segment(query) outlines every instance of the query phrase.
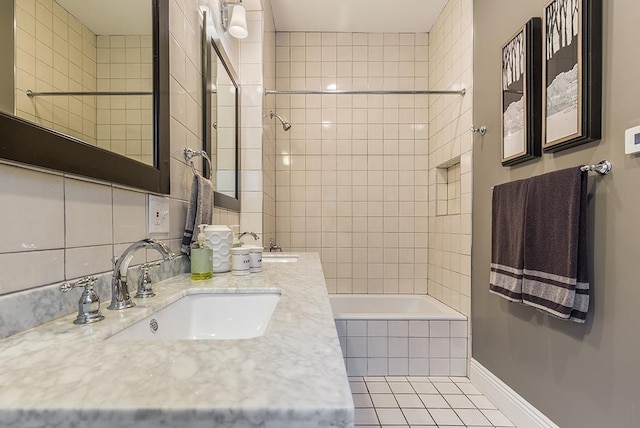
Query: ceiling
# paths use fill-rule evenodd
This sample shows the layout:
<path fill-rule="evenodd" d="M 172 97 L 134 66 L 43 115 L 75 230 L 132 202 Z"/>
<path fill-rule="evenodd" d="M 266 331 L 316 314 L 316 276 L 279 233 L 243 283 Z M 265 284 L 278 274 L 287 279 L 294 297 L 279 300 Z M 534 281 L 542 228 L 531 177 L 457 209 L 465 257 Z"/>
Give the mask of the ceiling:
<path fill-rule="evenodd" d="M 438 17 L 446 4 L 448 0 L 404 0 L 400 1 L 380 0 L 271 0 L 272 10 L 277 31 L 355 32 L 429 32 Z"/>
<path fill-rule="evenodd" d="M 151 0 L 55 0 L 64 8 L 97 35 L 131 35 L 152 34 Z"/>

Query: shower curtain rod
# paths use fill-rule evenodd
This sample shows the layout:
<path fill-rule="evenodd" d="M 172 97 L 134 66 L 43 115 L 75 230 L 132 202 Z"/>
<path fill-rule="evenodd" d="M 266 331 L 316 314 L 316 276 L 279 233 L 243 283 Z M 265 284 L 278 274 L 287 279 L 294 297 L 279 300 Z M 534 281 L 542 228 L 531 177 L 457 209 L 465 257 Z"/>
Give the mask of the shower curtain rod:
<path fill-rule="evenodd" d="M 450 90 L 265 90 L 265 95 L 275 94 L 292 95 L 299 95 L 314 94 L 327 95 L 334 94 L 338 95 L 347 94 L 359 94 L 390 95 L 457 95 L 464 96 L 466 92 L 466 88 L 458 91 Z"/>

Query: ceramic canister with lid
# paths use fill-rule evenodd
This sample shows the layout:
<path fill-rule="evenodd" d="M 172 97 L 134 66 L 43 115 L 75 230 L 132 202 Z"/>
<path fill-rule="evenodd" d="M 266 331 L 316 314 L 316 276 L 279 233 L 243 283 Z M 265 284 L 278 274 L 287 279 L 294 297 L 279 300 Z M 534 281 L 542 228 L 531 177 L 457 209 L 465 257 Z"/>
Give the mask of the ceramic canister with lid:
<path fill-rule="evenodd" d="M 232 259 L 232 275 L 246 275 L 250 274 L 250 263 L 249 248 L 243 247 L 235 247 L 231 249 Z"/>
<path fill-rule="evenodd" d="M 263 248 L 258 246 L 246 246 L 249 248 L 250 264 L 250 272 L 253 273 L 262 272 L 262 260 Z"/>
<path fill-rule="evenodd" d="M 218 273 L 229 272 L 231 269 L 231 250 L 233 242 L 233 234 L 230 228 L 224 225 L 208 225 L 204 230 L 207 239 L 213 250 L 213 272 Z"/>

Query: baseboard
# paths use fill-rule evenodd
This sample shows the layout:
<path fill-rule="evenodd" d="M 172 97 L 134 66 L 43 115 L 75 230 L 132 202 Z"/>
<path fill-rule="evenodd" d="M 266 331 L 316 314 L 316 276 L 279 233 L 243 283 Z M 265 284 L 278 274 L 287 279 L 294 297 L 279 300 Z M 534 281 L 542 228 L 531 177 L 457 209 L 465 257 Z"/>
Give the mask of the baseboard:
<path fill-rule="evenodd" d="M 560 428 L 558 426 L 506 384 L 478 362 L 474 359 L 471 359 L 470 370 L 470 377 L 474 385 L 494 404 L 498 407 L 507 418 L 519 428 Z"/>

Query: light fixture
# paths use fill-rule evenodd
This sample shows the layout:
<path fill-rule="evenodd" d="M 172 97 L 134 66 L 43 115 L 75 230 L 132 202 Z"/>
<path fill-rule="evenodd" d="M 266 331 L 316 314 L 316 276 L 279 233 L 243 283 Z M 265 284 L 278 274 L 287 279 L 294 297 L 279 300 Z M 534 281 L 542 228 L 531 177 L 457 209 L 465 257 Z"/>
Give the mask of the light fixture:
<path fill-rule="evenodd" d="M 236 1 L 231 1 L 221 0 L 221 21 L 223 30 L 228 31 L 231 36 L 240 39 L 246 38 L 248 34 L 246 16 L 246 11 L 240 0 Z"/>

